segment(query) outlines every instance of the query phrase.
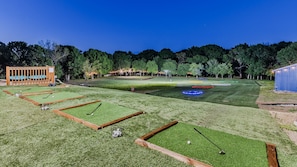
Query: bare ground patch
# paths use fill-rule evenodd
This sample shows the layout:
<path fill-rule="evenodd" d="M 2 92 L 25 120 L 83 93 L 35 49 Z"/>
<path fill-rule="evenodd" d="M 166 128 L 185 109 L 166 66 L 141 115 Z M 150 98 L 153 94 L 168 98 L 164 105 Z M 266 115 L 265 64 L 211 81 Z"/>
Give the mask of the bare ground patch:
<path fill-rule="evenodd" d="M 281 125 L 295 125 L 293 124 L 297 119 L 297 112 L 289 112 L 291 111 L 295 111 L 297 110 L 297 106 L 287 107 L 282 106 L 264 105 L 259 105 L 259 108 L 263 109 L 268 110 L 273 118 Z M 283 129 L 284 131 L 293 142 L 297 145 L 297 131 L 287 130 L 288 129 Z"/>

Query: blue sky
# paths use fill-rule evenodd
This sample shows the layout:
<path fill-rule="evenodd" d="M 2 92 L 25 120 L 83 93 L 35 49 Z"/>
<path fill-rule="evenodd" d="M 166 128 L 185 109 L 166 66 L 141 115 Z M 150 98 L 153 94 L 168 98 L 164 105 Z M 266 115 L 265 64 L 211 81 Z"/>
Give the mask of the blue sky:
<path fill-rule="evenodd" d="M 164 48 L 169 48 L 174 51 L 178 51 L 189 48 L 193 46 L 201 46 L 209 44 L 216 44 L 227 49 L 231 48 L 241 43 L 246 43 L 251 45 L 261 43 L 267 44 L 276 43 L 283 41 L 297 41 L 297 0 L 137 0 L 42 0 L 0 0 L 0 41 L 6 43 L 13 41 L 23 41 L 29 44 L 38 44 L 39 41 L 44 41 L 49 40 L 56 43 L 66 45 L 72 45 L 83 51 L 93 48 L 112 53 L 117 50 L 130 51 L 137 53 L 146 49 L 152 49 L 159 51 Z"/>

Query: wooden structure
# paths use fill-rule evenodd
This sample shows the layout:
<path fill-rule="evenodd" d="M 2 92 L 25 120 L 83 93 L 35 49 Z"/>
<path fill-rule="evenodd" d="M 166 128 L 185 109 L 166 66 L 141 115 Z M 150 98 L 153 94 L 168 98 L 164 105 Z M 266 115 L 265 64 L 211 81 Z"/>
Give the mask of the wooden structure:
<path fill-rule="evenodd" d="M 7 86 L 26 85 L 34 85 L 47 86 L 50 84 L 55 84 L 55 71 L 53 66 L 35 67 L 14 67 L 6 66 L 6 84 Z"/>

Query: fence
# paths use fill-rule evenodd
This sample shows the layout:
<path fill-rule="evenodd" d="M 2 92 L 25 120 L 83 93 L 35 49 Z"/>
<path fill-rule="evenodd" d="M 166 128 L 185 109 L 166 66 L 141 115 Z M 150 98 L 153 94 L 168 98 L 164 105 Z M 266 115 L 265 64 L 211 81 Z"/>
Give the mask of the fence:
<path fill-rule="evenodd" d="M 36 85 L 47 86 L 50 84 L 54 84 L 55 82 L 55 77 L 54 68 L 53 66 L 37 67 L 12 67 L 6 66 L 6 84 L 7 86 L 26 85 Z"/>

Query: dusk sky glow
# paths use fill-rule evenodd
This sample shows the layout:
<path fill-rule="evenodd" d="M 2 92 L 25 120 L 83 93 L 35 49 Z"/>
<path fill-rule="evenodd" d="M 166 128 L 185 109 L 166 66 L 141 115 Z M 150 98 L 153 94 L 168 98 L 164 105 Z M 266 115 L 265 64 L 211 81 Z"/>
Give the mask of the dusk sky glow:
<path fill-rule="evenodd" d="M 111 53 L 117 50 L 128 51 L 135 53 L 148 49 L 152 49 L 159 51 L 164 48 L 169 48 L 175 52 L 195 46 L 201 46 L 209 44 L 216 44 L 226 49 L 229 49 L 241 43 L 254 44 L 262 43 L 266 44 L 277 43 L 281 41 L 297 41 L 297 0 L 213 0 L 209 1 L 195 0 L 173 0 L 169 1 L 161 0 L 144 0 L 140 1 L 132 0 L 127 0 L 123 1 L 117 0 L 104 1 L 100 0 L 0 0 L 0 42 L 7 43 L 11 41 L 23 41 L 29 44 L 37 44 L 42 40 L 44 41 L 49 40 L 64 45 L 72 45 L 83 51 L 85 51 L 91 48 Z"/>

